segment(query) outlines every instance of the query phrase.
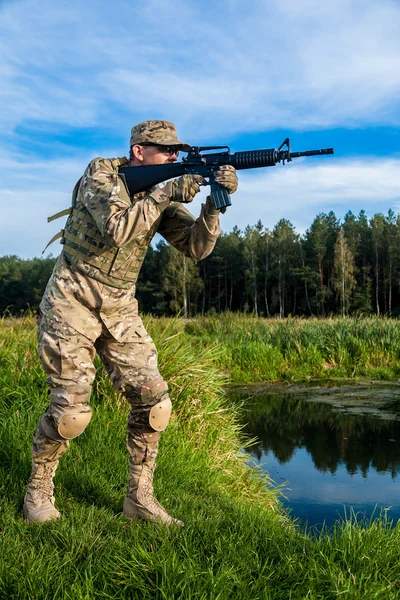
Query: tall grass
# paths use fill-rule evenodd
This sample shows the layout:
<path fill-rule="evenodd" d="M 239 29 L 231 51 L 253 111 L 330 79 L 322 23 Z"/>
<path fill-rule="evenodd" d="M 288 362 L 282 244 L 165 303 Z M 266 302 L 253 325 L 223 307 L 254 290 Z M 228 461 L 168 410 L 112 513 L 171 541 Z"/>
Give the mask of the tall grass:
<path fill-rule="evenodd" d="M 379 379 L 400 379 L 400 321 L 389 319 L 365 318 L 306 319 L 258 319 L 254 317 L 230 313 L 213 317 L 200 318 L 189 322 L 185 325 L 185 332 L 196 340 L 203 349 L 217 341 L 221 344 L 221 352 L 217 364 L 227 372 L 234 383 L 253 383 L 259 381 L 289 381 L 343 377 L 347 378 L 360 377 L 371 377 Z"/>
<path fill-rule="evenodd" d="M 21 512 L 24 489 L 30 470 L 30 445 L 31 435 L 47 402 L 46 386 L 36 353 L 33 320 L 3 321 L 0 333 L 0 598 L 91 600 L 95 598 L 180 599 L 222 600 L 226 599 L 337 598 L 398 598 L 400 577 L 398 530 L 383 520 L 361 526 L 353 519 L 318 537 L 300 531 L 278 505 L 278 493 L 265 478 L 244 463 L 235 410 L 227 405 L 221 389 L 226 380 L 214 366 L 220 360 L 220 347 L 208 342 L 201 353 L 184 333 L 182 323 L 149 319 L 147 325 L 159 347 L 162 372 L 169 382 L 175 410 L 172 420 L 162 438 L 156 480 L 157 495 L 168 510 L 186 523 L 182 530 L 168 529 L 156 524 L 127 524 L 120 515 L 128 474 L 124 437 L 128 409 L 121 397 L 112 390 L 100 364 L 93 398 L 94 418 L 85 433 L 72 443 L 70 451 L 62 460 L 56 476 L 57 504 L 63 515 L 61 520 L 38 527 L 27 526 Z"/>

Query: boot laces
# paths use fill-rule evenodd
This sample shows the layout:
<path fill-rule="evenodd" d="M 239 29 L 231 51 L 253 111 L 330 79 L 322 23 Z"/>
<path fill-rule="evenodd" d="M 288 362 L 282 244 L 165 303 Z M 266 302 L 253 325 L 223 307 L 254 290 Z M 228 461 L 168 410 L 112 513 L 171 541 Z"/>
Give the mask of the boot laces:
<path fill-rule="evenodd" d="M 42 476 L 38 479 L 35 478 L 33 481 L 34 485 L 39 496 L 43 499 L 47 498 L 52 501 L 53 499 L 54 483 L 53 485 L 54 470 L 52 467 L 48 467 L 45 465 L 43 465 L 43 471 Z"/>
<path fill-rule="evenodd" d="M 155 464 L 154 466 L 149 466 L 145 471 L 143 475 L 143 483 L 142 496 L 144 501 L 145 499 L 147 509 L 156 512 L 160 512 L 164 513 L 165 517 L 173 520 L 165 509 L 154 496 L 153 476 L 155 468 Z"/>
<path fill-rule="evenodd" d="M 46 495 L 50 497 L 53 495 L 54 486 L 53 482 L 53 478 L 54 474 L 52 469 L 45 469 L 43 479 L 43 490 Z"/>
<path fill-rule="evenodd" d="M 147 500 L 156 499 L 154 498 L 153 475 L 153 471 L 155 470 L 149 467 L 148 470 L 144 470 L 142 478 L 142 487 L 143 497 Z"/>

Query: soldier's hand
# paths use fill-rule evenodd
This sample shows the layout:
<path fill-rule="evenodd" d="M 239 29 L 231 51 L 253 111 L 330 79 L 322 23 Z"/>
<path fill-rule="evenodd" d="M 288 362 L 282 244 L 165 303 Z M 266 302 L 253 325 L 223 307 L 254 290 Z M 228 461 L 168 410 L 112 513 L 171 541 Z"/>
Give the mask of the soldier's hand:
<path fill-rule="evenodd" d="M 238 184 L 238 180 L 235 168 L 230 165 L 223 165 L 216 171 L 214 176 L 215 182 L 221 185 L 226 188 L 229 194 L 233 194 L 237 190 Z"/>
<path fill-rule="evenodd" d="M 184 175 L 179 178 L 174 180 L 166 185 L 165 191 L 171 195 L 173 201 L 178 202 L 187 203 L 192 202 L 195 196 L 200 190 L 200 184 L 204 182 L 204 177 L 197 175 Z"/>

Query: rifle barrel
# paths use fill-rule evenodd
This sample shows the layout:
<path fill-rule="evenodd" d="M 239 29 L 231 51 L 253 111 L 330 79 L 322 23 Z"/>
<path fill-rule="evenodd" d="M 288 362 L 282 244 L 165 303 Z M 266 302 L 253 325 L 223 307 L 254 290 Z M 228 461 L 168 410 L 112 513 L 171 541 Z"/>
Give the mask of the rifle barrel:
<path fill-rule="evenodd" d="M 332 148 L 325 148 L 327 149 L 309 150 L 302 152 L 291 152 L 290 154 L 290 158 L 295 158 L 305 156 L 312 156 L 323 155 L 334 154 L 334 149 Z"/>

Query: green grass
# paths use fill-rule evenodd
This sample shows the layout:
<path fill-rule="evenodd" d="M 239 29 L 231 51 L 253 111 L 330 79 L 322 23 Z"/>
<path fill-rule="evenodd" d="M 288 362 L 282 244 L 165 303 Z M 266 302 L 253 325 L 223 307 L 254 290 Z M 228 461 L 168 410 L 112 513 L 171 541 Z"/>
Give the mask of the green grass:
<path fill-rule="evenodd" d="M 318 379 L 368 377 L 383 380 L 398 380 L 400 376 L 400 321 L 392 319 L 363 318 L 301 319 L 262 319 L 230 313 L 226 313 L 215 317 L 197 318 L 186 323 L 184 331 L 202 347 L 219 342 L 222 350 L 216 364 L 227 373 L 233 383 L 253 383 L 261 381 L 294 381 Z"/>
<path fill-rule="evenodd" d="M 214 365 L 225 360 L 224 348 L 208 340 L 200 353 L 200 341 L 194 343 L 183 330 L 184 322 L 150 319 L 146 323 L 158 346 L 162 371 L 170 385 L 175 413 L 162 439 L 155 485 L 158 497 L 170 512 L 186 522 L 182 530 L 168 529 L 156 524 L 127 524 L 120 515 L 128 477 L 127 457 L 124 446 L 127 405 L 111 388 L 100 364 L 92 403 L 94 414 L 91 424 L 82 436 L 72 442 L 70 451 L 62 460 L 56 476 L 57 505 L 64 515 L 59 521 L 39 527 L 27 526 L 21 512 L 24 489 L 30 470 L 30 447 L 31 435 L 47 402 L 46 386 L 36 353 L 33 323 L 31 319 L 3 321 L 0 330 L 0 598 L 91 600 L 101 598 L 238 600 L 259 599 L 400 598 L 400 529 L 390 526 L 383 518 L 375 522 L 360 524 L 352 517 L 333 531 L 316 536 L 300 530 L 279 507 L 279 493 L 265 477 L 245 464 L 236 410 L 227 404 L 222 389 L 227 380 Z"/>

